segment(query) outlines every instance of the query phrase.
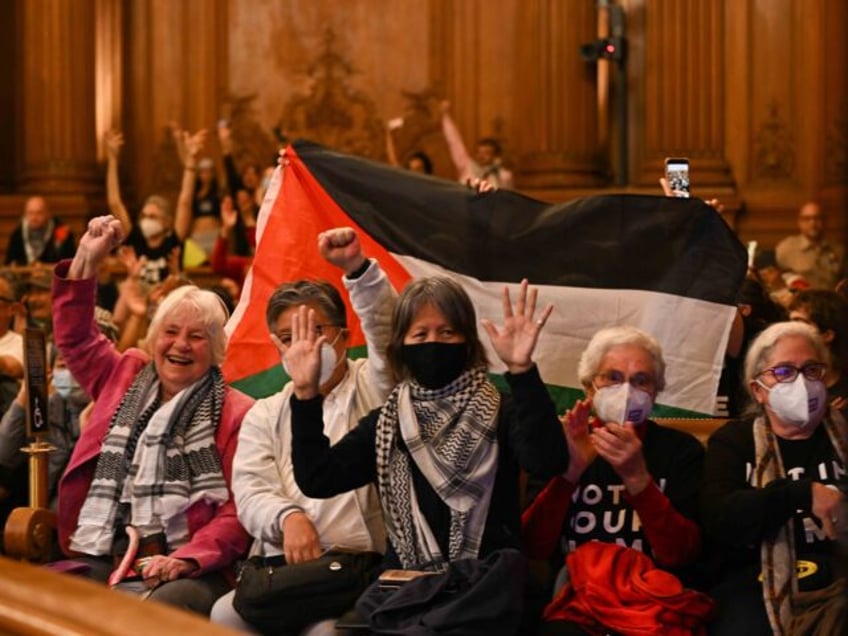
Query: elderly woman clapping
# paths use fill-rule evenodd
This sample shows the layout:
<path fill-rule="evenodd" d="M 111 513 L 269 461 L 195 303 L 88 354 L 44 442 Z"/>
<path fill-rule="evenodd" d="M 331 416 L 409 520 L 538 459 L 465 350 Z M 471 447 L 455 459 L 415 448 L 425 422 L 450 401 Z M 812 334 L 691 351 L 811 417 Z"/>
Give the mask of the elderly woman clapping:
<path fill-rule="evenodd" d="M 97 267 L 122 238 L 120 221 L 108 216 L 91 220 L 73 261 L 57 265 L 54 282 L 54 331 L 56 343 L 74 377 L 97 403 L 74 452 L 59 487 L 59 538 L 63 550 L 89 565 L 89 576 L 122 587 L 152 589 L 152 598 L 207 614 L 216 598 L 229 588 L 223 573 L 247 547 L 250 539 L 237 520 L 230 491 L 231 469 L 240 423 L 253 400 L 225 386 L 218 366 L 226 348 L 226 309 L 215 294 L 188 285 L 173 292 L 160 304 L 147 334 L 148 352 L 132 348 L 121 354 L 98 331 L 93 319 Z M 113 558 L 121 564 L 113 572 Z"/>
<path fill-rule="evenodd" d="M 604 546 L 622 546 L 646 555 L 643 562 L 676 572 L 693 563 L 701 547 L 700 531 L 696 522 L 698 494 L 704 451 L 699 442 L 689 434 L 659 425 L 649 419 L 657 395 L 665 386 L 665 364 L 659 343 L 649 334 L 632 326 L 616 326 L 596 332 L 585 349 L 578 364 L 578 375 L 587 397 L 579 401 L 562 418 L 567 440 L 567 471 L 551 480 L 522 516 L 524 549 L 531 558 L 550 559 L 558 564 L 569 553 L 568 568 L 573 579 L 577 566 L 599 559 L 578 548 L 589 544 L 591 551 Z M 597 599 L 585 603 L 563 588 L 545 611 L 545 635 L 593 633 L 600 629 L 619 632 L 631 614 L 623 599 L 629 595 L 612 584 L 608 587 L 609 611 L 600 611 Z M 701 599 L 685 597 L 692 616 L 702 616 L 706 609 Z M 631 568 L 621 564 L 604 573 L 617 581 L 625 580 Z M 655 624 L 643 622 L 645 629 L 667 634 L 668 624 L 661 621 Z M 657 604 L 649 605 L 660 615 L 672 615 Z M 620 623 L 610 623 L 612 616 Z"/>
<path fill-rule="evenodd" d="M 834 409 L 829 410 L 825 383 L 829 362 L 828 349 L 813 326 L 798 322 L 782 322 L 769 326 L 750 344 L 745 363 L 745 384 L 756 405 L 754 416 L 729 423 L 712 435 L 708 445 L 703 488 L 704 521 L 708 533 L 724 561 L 719 584 L 713 591 L 719 610 L 713 634 L 787 634 L 803 603 L 803 592 L 827 589 L 833 583 L 832 564 L 843 496 L 835 486 L 846 471 L 846 428 L 844 418 Z M 819 604 L 824 610 L 837 604 L 824 601 Z"/>

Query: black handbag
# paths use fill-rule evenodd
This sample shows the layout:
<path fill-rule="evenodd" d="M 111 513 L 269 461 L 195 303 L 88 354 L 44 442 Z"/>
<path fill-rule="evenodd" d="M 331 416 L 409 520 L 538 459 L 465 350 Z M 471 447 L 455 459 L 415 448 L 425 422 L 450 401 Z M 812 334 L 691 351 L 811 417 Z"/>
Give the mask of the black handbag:
<path fill-rule="evenodd" d="M 386 583 L 378 580 L 365 591 L 356 603 L 356 611 L 367 620 L 370 634 L 394 635 L 407 634 L 434 634 L 458 636 L 496 636 L 517 634 L 522 616 L 526 563 L 520 553 L 513 549 L 502 549 L 493 552 L 484 559 L 462 559 L 449 563 L 446 571 L 428 576 L 419 576 L 403 583 Z"/>
<path fill-rule="evenodd" d="M 236 584 L 233 606 L 243 619 L 264 633 L 271 634 L 297 633 L 310 623 L 340 616 L 352 607 L 357 598 L 376 576 L 383 555 L 375 552 L 329 551 L 317 559 L 287 566 L 284 556 L 270 557 L 254 556 L 243 563 Z"/>

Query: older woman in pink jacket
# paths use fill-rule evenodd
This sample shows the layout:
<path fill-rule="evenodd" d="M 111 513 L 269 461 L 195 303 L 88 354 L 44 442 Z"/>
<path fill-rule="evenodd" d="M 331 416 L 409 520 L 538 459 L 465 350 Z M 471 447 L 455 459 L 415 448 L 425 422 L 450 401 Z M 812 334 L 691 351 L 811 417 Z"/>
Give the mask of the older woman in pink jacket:
<path fill-rule="evenodd" d="M 250 538 L 238 522 L 230 489 L 232 465 L 241 420 L 253 401 L 225 385 L 218 367 L 226 346 L 226 310 L 217 295 L 190 285 L 173 291 L 160 305 L 149 328 L 146 351 L 131 348 L 121 355 L 98 330 L 93 319 L 98 265 L 123 238 L 119 220 L 109 216 L 92 219 L 72 262 L 64 261 L 55 268 L 54 291 L 54 339 L 73 375 L 97 403 L 60 483 L 58 517 L 61 549 L 89 567 L 88 575 L 116 587 L 149 593 L 151 598 L 207 614 L 215 600 L 229 589 L 226 572 L 237 557 L 246 551 Z"/>

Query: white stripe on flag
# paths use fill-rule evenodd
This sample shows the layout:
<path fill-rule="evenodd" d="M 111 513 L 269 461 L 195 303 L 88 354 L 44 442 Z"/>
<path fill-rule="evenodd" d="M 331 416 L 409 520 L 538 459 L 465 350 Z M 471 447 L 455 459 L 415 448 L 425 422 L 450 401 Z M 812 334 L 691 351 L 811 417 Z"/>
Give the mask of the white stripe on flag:
<path fill-rule="evenodd" d="M 716 394 L 728 337 L 736 309 L 730 306 L 657 292 L 548 286 L 539 286 L 539 308 L 552 302 L 554 310 L 540 337 L 535 357 L 545 383 L 578 389 L 582 388 L 577 378 L 577 361 L 592 335 L 601 328 L 616 325 L 633 325 L 651 334 L 661 343 L 666 364 L 666 389 L 657 397 L 660 404 L 713 415 L 716 405 Z M 461 283 L 471 297 L 480 318 L 490 318 L 496 326 L 502 323 L 502 282 L 484 281 L 455 273 L 432 263 L 409 256 L 393 254 L 414 278 L 446 274 Z M 502 374 L 506 369 L 491 349 L 488 337 L 480 326 L 480 336 L 487 349 L 493 372 Z M 515 301 L 518 285 L 510 282 L 511 296 Z"/>

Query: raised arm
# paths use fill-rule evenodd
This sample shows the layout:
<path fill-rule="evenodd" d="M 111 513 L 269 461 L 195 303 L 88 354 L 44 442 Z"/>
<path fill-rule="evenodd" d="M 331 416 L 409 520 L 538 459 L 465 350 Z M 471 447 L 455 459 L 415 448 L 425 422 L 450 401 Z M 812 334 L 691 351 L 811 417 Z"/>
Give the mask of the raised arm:
<path fill-rule="evenodd" d="M 239 190 L 243 188 L 243 184 L 235 164 L 232 154 L 233 151 L 232 132 L 227 122 L 220 122 L 218 128 L 218 138 L 227 179 L 227 185 L 232 196 Z"/>
<path fill-rule="evenodd" d="M 541 330 L 553 310 L 553 304 L 547 305 L 536 318 L 537 288 L 529 288 L 528 280 L 524 279 L 520 285 L 519 295 L 514 309 L 513 307 L 508 288 L 504 287 L 502 303 L 504 315 L 503 324 L 499 329 L 488 319 L 481 320 L 496 353 L 506 366 L 508 371 L 513 374 L 524 373 L 534 366 L 532 358 Z"/>
<path fill-rule="evenodd" d="M 333 447 L 323 432 L 323 417 L 322 400 L 319 390 L 320 350 L 327 337 L 315 335 L 315 311 L 301 305 L 292 319 L 292 341 L 285 354 L 286 367 L 292 380 L 293 396 L 290 402 L 292 413 L 292 459 L 296 481 L 302 492 L 308 497 L 325 498 L 361 487 L 376 479 L 376 456 L 375 451 L 376 417 L 367 416 Z"/>
<path fill-rule="evenodd" d="M 193 219 L 192 205 L 196 183 L 197 157 L 204 144 L 207 132 L 204 128 L 192 134 L 174 126 L 173 134 L 183 166 L 183 174 L 174 223 L 174 231 L 179 240 L 183 241 L 189 233 Z"/>
<path fill-rule="evenodd" d="M 81 238 L 77 251 L 65 277 L 72 280 L 79 279 L 88 279 L 96 276 L 100 265 L 108 256 L 111 250 L 118 246 L 123 240 L 122 222 L 113 216 L 101 216 L 93 219 L 89 222 L 87 231 Z"/>
<path fill-rule="evenodd" d="M 548 305 L 536 316 L 537 290 L 529 288 L 526 278 L 521 283 L 517 301 L 514 308 L 507 287 L 503 293 L 503 324 L 498 329 L 488 318 L 481 321 L 488 334 L 495 352 L 505 364 L 509 373 L 505 376 L 513 397 L 513 412 L 509 420 L 509 437 L 512 453 L 520 466 L 533 475 L 546 478 L 565 471 L 566 467 L 567 450 L 565 440 L 555 407 L 532 359 L 539 334 L 553 309 L 553 305 Z"/>
<path fill-rule="evenodd" d="M 391 334 L 391 321 L 398 295 L 375 259 L 370 260 L 365 257 L 358 236 L 352 228 L 337 228 L 323 233 L 319 237 L 319 250 L 324 258 L 344 271 L 343 282 L 350 295 L 351 306 L 359 318 L 366 341 L 368 360 L 366 367 L 370 387 L 376 389 L 381 404 L 393 387 L 394 380 L 389 369 L 386 353 Z"/>
<path fill-rule="evenodd" d="M 107 204 L 112 215 L 119 220 L 124 236 L 128 236 L 132 227 L 131 219 L 121 197 L 119 184 L 118 165 L 118 160 L 120 149 L 124 142 L 123 134 L 118 131 L 106 131 L 104 139 L 107 155 L 107 179 L 106 183 L 107 197 Z"/>
<path fill-rule="evenodd" d="M 458 178 L 463 181 L 467 178 L 471 176 L 471 158 L 467 151 L 461 135 L 455 123 L 450 114 L 450 102 L 444 100 L 441 104 L 442 120 L 442 129 L 453 162 L 458 172 Z"/>

